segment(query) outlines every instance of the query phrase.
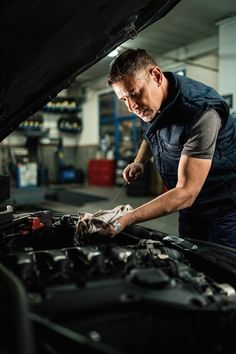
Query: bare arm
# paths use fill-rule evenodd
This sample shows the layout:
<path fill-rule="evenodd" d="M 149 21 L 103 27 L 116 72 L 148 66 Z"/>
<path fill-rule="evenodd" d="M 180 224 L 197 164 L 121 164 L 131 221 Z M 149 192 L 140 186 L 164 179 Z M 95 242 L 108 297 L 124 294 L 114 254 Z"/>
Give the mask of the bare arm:
<path fill-rule="evenodd" d="M 149 144 L 145 139 L 143 139 L 136 157 L 134 161 L 134 163 L 142 163 L 144 165 L 149 159 L 152 155 Z"/>
<path fill-rule="evenodd" d="M 205 181 L 210 169 L 212 161 L 211 159 L 205 159 L 197 158 L 185 155 L 182 155 L 179 163 L 178 174 L 178 182 L 174 188 L 133 210 L 119 219 L 118 222 L 120 224 L 119 231 L 132 224 L 142 222 L 172 213 L 173 212 L 191 206 L 201 189 Z M 111 226 L 109 233 L 111 235 L 116 234 L 115 229 Z"/>
<path fill-rule="evenodd" d="M 140 174 L 142 174 L 144 170 L 144 166 L 150 158 L 152 155 L 149 144 L 146 140 L 143 140 L 140 146 L 139 150 L 135 159 L 134 158 L 134 162 L 127 165 L 123 172 L 123 176 L 126 182 L 127 181 L 132 181 L 132 180 L 137 178 Z"/>

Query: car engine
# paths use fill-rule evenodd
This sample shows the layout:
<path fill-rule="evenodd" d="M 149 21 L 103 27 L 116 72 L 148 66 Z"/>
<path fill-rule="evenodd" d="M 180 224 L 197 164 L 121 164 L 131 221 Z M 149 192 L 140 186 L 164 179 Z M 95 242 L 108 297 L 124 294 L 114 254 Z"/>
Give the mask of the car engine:
<path fill-rule="evenodd" d="M 1 307 L 2 340 L 0 346 L 2 353 L 34 354 L 89 353 L 122 353 L 127 354 L 143 352 L 154 353 L 172 353 L 177 350 L 183 353 L 219 353 L 230 354 L 235 352 L 234 330 L 236 323 L 236 252 L 232 249 L 200 241 L 180 238 L 137 225 L 129 227 L 114 238 L 104 237 L 94 234 L 80 239 L 74 235 L 78 216 L 57 214 L 47 211 L 15 214 L 9 205 L 6 210 L 0 213 L 1 245 L 0 251 Z"/>

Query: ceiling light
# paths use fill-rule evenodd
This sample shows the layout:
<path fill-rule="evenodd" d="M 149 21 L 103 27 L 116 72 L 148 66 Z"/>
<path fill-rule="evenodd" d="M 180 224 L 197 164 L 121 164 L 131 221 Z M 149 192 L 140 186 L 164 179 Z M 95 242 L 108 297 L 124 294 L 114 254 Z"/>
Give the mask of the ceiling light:
<path fill-rule="evenodd" d="M 107 55 L 110 57 L 114 57 L 118 55 L 118 50 L 116 49 L 114 50 Z"/>

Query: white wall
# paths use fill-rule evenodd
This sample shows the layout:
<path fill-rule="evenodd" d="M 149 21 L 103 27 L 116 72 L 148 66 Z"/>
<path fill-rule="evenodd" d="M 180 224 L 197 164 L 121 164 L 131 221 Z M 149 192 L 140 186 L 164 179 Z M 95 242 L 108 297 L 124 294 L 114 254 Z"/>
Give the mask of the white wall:
<path fill-rule="evenodd" d="M 103 83 L 104 89 L 100 84 L 100 79 L 98 82 L 97 89 L 91 89 L 87 88 L 86 96 L 86 100 L 82 107 L 82 111 L 83 129 L 80 135 L 78 142 L 79 146 L 94 145 L 99 145 L 99 94 L 112 90 L 110 88 L 106 88 Z M 93 87 L 96 87 L 96 83 L 94 83 Z"/>
<path fill-rule="evenodd" d="M 193 60 L 188 60 L 177 63 L 166 63 L 163 60 L 162 66 L 165 71 L 174 71 L 185 70 L 187 76 L 191 78 L 202 82 L 218 90 L 218 56 L 215 54 L 206 54 L 198 58 Z"/>
<path fill-rule="evenodd" d="M 189 62 L 186 66 L 186 72 L 187 76 L 193 79 L 197 80 L 206 84 L 218 90 L 218 59 L 217 55 L 208 55 L 201 58 L 199 58 L 193 61 L 192 60 L 193 64 L 189 64 Z"/>
<path fill-rule="evenodd" d="M 91 89 L 87 89 L 86 96 L 86 100 L 84 104 L 82 106 L 82 119 L 83 129 L 78 140 L 79 145 L 81 146 L 98 144 L 99 140 L 99 123 L 98 116 L 99 118 L 98 96 L 98 92 L 95 92 L 97 91 Z"/>
<path fill-rule="evenodd" d="M 236 110 L 236 38 L 236 16 L 229 19 L 222 21 L 218 23 L 219 27 L 219 92 L 223 95 L 233 94 L 233 106 L 232 111 L 235 112 Z"/>

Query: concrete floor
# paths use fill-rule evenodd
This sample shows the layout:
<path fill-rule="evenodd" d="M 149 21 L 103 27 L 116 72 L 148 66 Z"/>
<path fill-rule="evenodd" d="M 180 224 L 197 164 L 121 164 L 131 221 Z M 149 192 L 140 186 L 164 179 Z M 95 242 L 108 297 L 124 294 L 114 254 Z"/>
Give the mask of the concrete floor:
<path fill-rule="evenodd" d="M 90 194 L 98 196 L 106 197 L 108 200 L 91 203 L 86 203 L 79 207 L 78 206 L 70 205 L 48 200 L 40 204 L 40 208 L 49 209 L 55 209 L 59 212 L 67 214 L 74 214 L 79 211 L 84 211 L 88 212 L 93 213 L 99 210 L 110 209 L 122 204 L 130 204 L 134 208 L 139 206 L 150 200 L 155 197 L 149 196 L 131 196 L 127 195 L 126 188 L 121 191 L 121 187 L 117 186 L 108 187 L 108 186 L 101 187 L 86 185 L 68 185 L 62 187 L 68 188 L 77 192 L 79 191 Z M 156 219 L 140 223 L 140 225 L 146 226 L 162 232 L 178 236 L 178 213 L 173 213 L 173 214 Z M 119 191 L 120 193 L 118 197 L 111 205 L 111 202 L 115 196 Z"/>

